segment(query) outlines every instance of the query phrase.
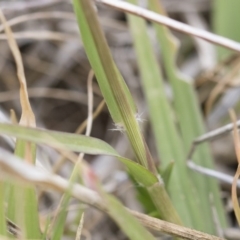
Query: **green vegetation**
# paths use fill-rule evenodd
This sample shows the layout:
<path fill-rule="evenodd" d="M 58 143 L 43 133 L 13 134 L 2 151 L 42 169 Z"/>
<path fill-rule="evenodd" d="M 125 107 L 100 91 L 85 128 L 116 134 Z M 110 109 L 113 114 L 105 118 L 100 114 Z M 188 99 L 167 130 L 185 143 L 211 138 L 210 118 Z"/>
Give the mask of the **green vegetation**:
<path fill-rule="evenodd" d="M 121 155 L 111 146 L 103 140 L 83 135 L 46 130 L 36 128 L 35 119 L 28 97 L 27 87 L 20 53 L 11 30 L 2 14 L 1 20 L 5 25 L 5 31 L 8 37 L 8 42 L 16 62 L 20 86 L 22 114 L 19 124 L 12 124 L 0 123 L 0 134 L 16 138 L 14 157 L 32 166 L 36 166 L 36 150 L 38 145 L 47 145 L 55 149 L 67 158 L 69 157 L 74 164 L 67 186 L 54 216 L 49 216 L 47 221 L 41 222 L 38 213 L 38 198 L 36 185 L 31 183 L 31 173 L 27 173 L 23 183 L 17 180 L 23 178 L 19 172 L 24 165 L 20 165 L 16 160 L 16 169 L 8 168 L 3 164 L 6 168 L 6 176 L 0 177 L 0 237 L 19 238 L 18 234 L 9 233 L 9 222 L 13 222 L 20 230 L 20 239 L 46 239 L 61 240 L 64 234 L 64 228 L 67 220 L 68 208 L 74 192 L 84 181 L 83 176 L 86 169 L 91 173 L 91 183 L 95 193 L 93 200 L 89 198 L 89 204 L 102 210 L 110 216 L 129 239 L 137 240 L 154 239 L 154 237 L 121 202 L 112 195 L 106 192 L 98 178 L 93 174 L 91 168 L 83 159 L 82 154 L 77 158 L 74 152 L 83 154 L 111 156 L 121 162 L 125 167 L 134 185 L 142 187 L 136 189 L 140 201 L 148 214 L 175 224 L 192 228 L 210 234 L 217 235 L 216 217 L 221 228 L 227 228 L 227 217 L 223 206 L 218 183 L 210 178 L 194 173 L 187 168 L 187 156 L 192 143 L 195 138 L 205 133 L 203 118 L 198 102 L 194 87 L 189 80 L 180 74 L 176 62 L 178 51 L 178 45 L 176 40 L 169 29 L 159 24 L 148 22 L 142 18 L 126 13 L 128 26 L 130 30 L 137 59 L 137 67 L 141 80 L 141 85 L 149 111 L 150 122 L 153 133 L 160 165 L 156 165 L 140 127 L 137 108 L 131 93 L 113 58 L 96 12 L 94 0 L 73 0 L 73 7 L 85 51 L 116 129 L 126 135 L 134 154 L 131 160 Z M 214 26 L 217 33 L 239 41 L 240 34 L 228 27 L 238 20 L 228 17 L 234 9 L 240 9 L 240 5 L 238 0 L 233 4 L 228 4 L 226 0 L 215 1 L 214 11 Z M 208 144 L 202 144 L 196 151 L 192 160 L 205 168 L 215 168 Z M 159 0 L 148 0 L 148 9 L 165 16 L 165 12 Z M 154 31 L 161 56 L 162 64 L 160 65 L 148 31 L 149 26 Z M 50 178 L 45 181 L 39 176 L 39 180 L 34 181 L 41 186 L 51 187 Z M 80 208 L 76 221 L 82 224 L 85 209 Z M 171 87 L 173 96 L 172 100 L 167 96 L 165 88 L 166 82 Z M 127 0 L 132 4 L 138 5 L 140 1 L 136 0 Z M 221 57 L 228 53 L 222 49 L 218 51 Z M 213 212 L 213 203 L 217 216 Z M 91 194 L 85 189 L 85 194 Z"/>

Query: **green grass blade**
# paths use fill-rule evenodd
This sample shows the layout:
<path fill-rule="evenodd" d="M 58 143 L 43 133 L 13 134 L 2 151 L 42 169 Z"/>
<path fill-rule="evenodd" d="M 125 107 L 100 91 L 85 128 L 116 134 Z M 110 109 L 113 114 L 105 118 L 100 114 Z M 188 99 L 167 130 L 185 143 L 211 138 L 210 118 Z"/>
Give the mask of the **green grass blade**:
<path fill-rule="evenodd" d="M 177 51 L 177 45 L 168 29 L 166 27 L 154 24 L 161 47 L 163 56 L 164 64 L 168 78 L 172 86 L 174 94 L 174 105 L 182 134 L 186 157 L 194 138 L 204 133 L 204 128 L 202 118 L 195 93 L 193 87 L 188 80 L 179 75 L 175 62 Z M 211 193 L 214 199 L 214 206 L 217 210 L 220 223 L 224 228 L 226 225 L 226 219 L 224 210 L 222 204 L 219 189 L 216 181 L 206 177 L 192 174 L 192 179 L 197 189 L 200 202 L 199 201 L 201 212 L 197 220 L 197 224 L 193 227 L 197 229 L 211 233 L 216 233 L 213 214 L 212 215 L 211 203 L 209 195 Z M 213 168 L 213 162 L 209 148 L 206 144 L 198 148 L 193 159 L 199 164 L 209 168 Z M 158 0 L 149 0 L 150 9 L 164 15 L 164 12 Z"/>
<path fill-rule="evenodd" d="M 121 126 L 126 133 L 128 137 L 136 156 L 137 162 L 157 175 L 156 169 L 150 153 L 142 135 L 137 121 L 135 108 L 134 110 L 131 104 L 133 101 L 129 92 L 122 86 L 126 86 L 114 63 L 109 49 L 102 31 L 93 5 L 93 1 L 85 0 L 74 0 L 74 7 L 83 41 L 87 55 L 98 80 L 100 86 L 104 83 L 108 83 L 109 87 L 106 88 L 111 90 L 114 100 L 116 101 L 107 103 L 109 108 L 118 109 L 120 118 L 121 116 L 120 122 L 114 122 Z M 161 191 L 151 193 L 151 197 L 155 199 L 155 204 L 160 197 L 173 212 L 172 217 L 166 209 L 161 208 L 161 205 L 157 205 L 159 212 L 162 212 L 166 220 L 175 218 L 174 223 L 180 223 L 176 213 L 171 205 L 171 201 L 166 193 L 159 197 L 158 194 L 165 191 L 161 189 Z M 98 75 L 99 67 L 103 73 L 104 72 L 106 79 L 101 79 L 104 76 Z M 107 96 L 104 91 L 104 87 L 102 87 L 103 94 L 107 102 L 108 101 Z M 96 63 L 96 59 L 99 59 L 98 63 Z M 92 54 L 94 51 L 95 57 Z M 166 211 L 169 214 L 164 214 Z"/>
<path fill-rule="evenodd" d="M 112 117 L 117 127 L 126 132 L 135 153 L 137 162 L 154 172 L 155 170 L 154 165 L 142 136 L 136 117 L 137 114 L 134 102 L 128 89 L 114 62 L 105 38 L 101 28 L 94 8 L 93 1 L 85 0 L 73 0 L 74 8 L 86 53 L 97 78 L 100 87 Z"/>
<path fill-rule="evenodd" d="M 72 179 L 70 179 L 69 184 L 70 182 L 69 191 L 65 192 L 65 193 L 62 198 L 61 201 L 59 212 L 56 217 L 56 221 L 54 224 L 53 231 L 51 239 L 54 240 L 61 240 L 63 236 L 64 229 L 65 223 L 67 216 L 67 208 L 71 199 L 71 185 L 76 182 L 75 181 L 74 177 L 77 175 L 75 174 L 74 173 Z"/>
<path fill-rule="evenodd" d="M 240 21 L 239 8 L 240 10 L 240 1 L 238 0 L 227 0 L 229 1 L 221 0 L 214 0 L 213 3 L 213 19 L 212 17 L 214 31 L 218 34 L 222 36 L 227 37 L 233 40 L 240 42 L 240 31 L 236 30 L 236 23 L 239 23 Z M 229 56 L 232 52 L 232 51 L 225 49 L 227 48 L 218 47 L 218 52 L 220 59 L 223 59 Z"/>
<path fill-rule="evenodd" d="M 146 239 L 151 240 L 155 239 L 139 222 L 121 203 L 112 196 L 104 192 L 98 184 L 96 179 L 95 185 L 100 194 L 100 196 L 96 198 L 101 199 L 100 204 L 103 208 L 116 222 L 122 229 L 130 239 L 137 240 L 144 240 Z M 31 177 L 31 172 L 34 176 L 39 176 L 36 178 L 40 181 L 47 181 L 48 177 L 53 175 L 43 172 L 42 171 L 39 175 L 37 173 L 39 169 L 35 168 L 28 164 L 21 163 L 21 159 L 4 150 L 3 151 L 3 158 L 6 159 L 11 160 L 12 163 L 14 159 L 17 163 L 16 165 L 10 164 L 15 170 L 17 169 L 22 173 L 14 175 L 15 176 L 23 175 L 26 170 Z M 70 190 L 69 186 L 69 182 L 63 180 L 65 186 Z M 95 200 L 91 203 L 94 205 Z M 98 196 L 98 194 L 94 194 L 94 196 Z M 17 176 L 16 179 L 20 179 Z M 56 239 L 55 237 L 50 239 Z M 58 177 L 55 175 L 56 179 Z M 73 197 L 75 195 L 72 193 Z M 75 188 L 76 190 L 76 185 Z"/>
<path fill-rule="evenodd" d="M 136 197 L 138 200 L 142 205 L 145 211 L 144 212 L 148 215 L 149 215 L 153 216 L 154 213 L 154 217 L 161 218 L 162 218 L 158 212 L 154 203 L 153 202 L 149 193 L 145 187 L 140 185 L 136 189 Z M 136 185 L 139 183 L 131 176 L 130 175 L 131 180 L 131 182 L 132 180 L 134 185 Z"/>
<path fill-rule="evenodd" d="M 9 191 L 8 208 L 7 214 L 9 219 L 18 225 L 22 227 L 26 239 L 40 239 L 41 237 L 39 222 L 37 198 L 35 189 L 31 186 L 23 186 L 16 183 L 9 185 L 10 189 Z M 15 155 L 23 159 L 26 157 L 26 152 L 29 151 L 32 159 L 35 161 L 36 152 L 36 148 L 35 144 L 31 144 L 23 140 L 17 140 L 16 145 L 15 151 Z"/>
<path fill-rule="evenodd" d="M 70 182 L 69 191 L 64 194 L 62 198 L 60 206 L 60 210 L 56 217 L 56 223 L 54 224 L 52 238 L 54 240 L 60 240 L 62 236 L 67 215 L 67 207 L 71 198 L 70 189 L 71 191 L 71 184 L 75 183 L 78 175 L 79 175 L 80 164 L 82 163 L 78 162 L 74 167 L 74 169 L 71 175 L 69 182 Z M 157 182 L 157 178 L 151 173 L 146 169 L 140 165 L 128 159 L 123 158 L 119 156 L 120 161 L 126 165 L 129 171 L 134 177 L 138 183 L 144 186 L 148 187 L 153 185 Z M 117 219 L 115 215 L 114 219 L 118 221 L 118 217 Z"/>
<path fill-rule="evenodd" d="M 84 135 L 75 134 L 59 132 L 39 129 L 35 128 L 31 128 L 15 125 L 0 123 L 0 134 L 4 134 L 28 141 L 40 144 L 46 144 L 50 146 L 60 148 L 64 148 L 70 151 L 82 152 L 87 154 L 98 155 L 96 154 L 106 155 L 110 155 L 118 158 L 122 163 L 126 165 L 132 175 L 137 181 L 145 186 L 150 186 L 158 181 L 156 176 L 155 176 L 145 168 L 139 164 L 132 161 L 126 158 L 121 157 L 112 147 L 102 140 L 91 137 L 88 137 Z"/>
<path fill-rule="evenodd" d="M 148 191 L 152 193 L 151 197 L 155 199 L 155 203 L 158 202 L 157 207 L 161 215 L 166 219 L 172 220 L 174 218 L 175 223 L 182 224 L 177 216 L 169 198 L 165 191 L 163 183 L 160 186 L 158 178 L 148 170 L 139 164 L 132 161 L 128 159 L 122 157 L 111 147 L 106 143 L 102 141 L 97 139 L 76 134 L 62 133 L 51 131 L 41 130 L 33 128 L 29 128 L 15 125 L 5 124 L 0 123 L 0 133 L 8 135 L 17 137 L 24 140 L 29 141 L 36 143 L 47 144 L 54 147 L 66 149 L 71 151 L 75 151 L 80 152 L 91 154 L 102 154 L 114 156 L 124 163 L 128 169 L 131 175 L 135 178 L 137 182 L 149 189 L 154 189 L 154 191 Z M 169 210 L 173 211 L 171 215 Z M 159 191 L 155 189 L 159 187 Z M 161 196 L 157 196 L 160 192 Z M 163 202 L 165 204 L 159 204 Z M 163 200 L 160 202 L 158 201 Z"/>
<path fill-rule="evenodd" d="M 109 108 L 112 107 L 118 110 L 120 117 L 116 123 L 116 116 L 112 116 L 116 124 L 121 126 L 127 135 L 135 153 L 137 162 L 152 172 L 156 175 L 158 174 L 155 167 L 153 160 L 143 137 L 140 130 L 136 117 L 136 111 L 133 107 L 131 95 L 125 86 L 126 86 L 114 63 L 109 49 L 107 45 L 106 40 L 102 31 L 93 5 L 93 1 L 85 0 L 74 0 L 74 7 L 85 49 L 92 67 L 96 74 L 99 84 Z M 180 222 L 169 198 L 167 194 L 160 196 L 156 195 L 163 193 L 164 189 L 159 190 L 150 195 L 157 203 L 157 199 L 161 199 L 167 206 L 169 203 L 169 209 L 173 210 L 172 215 L 167 210 L 158 204 L 157 207 L 162 216 L 166 219 L 180 224 Z M 109 99 L 111 101 L 105 93 L 103 89 L 106 86 L 112 93 L 113 102 L 108 103 Z M 98 72 L 105 73 L 100 75 Z M 172 221 L 174 217 L 176 221 Z M 111 114 L 113 113 L 110 109 Z"/>
<path fill-rule="evenodd" d="M 0 236 L 6 236 L 7 232 L 6 224 L 5 211 L 5 182 L 1 180 L 0 181 Z"/>
<path fill-rule="evenodd" d="M 73 184 L 77 181 L 79 174 L 79 169 L 81 169 L 81 161 L 77 161 L 77 162 L 74 167 L 69 180 L 69 186 L 68 191 L 66 191 L 62 197 L 61 202 L 59 206 L 59 211 L 55 217 L 55 222 L 53 228 L 52 239 L 55 240 L 60 240 L 62 237 L 64 229 L 64 227 L 68 212 L 67 213 L 67 208 L 71 199 L 71 192 Z"/>
<path fill-rule="evenodd" d="M 35 188 L 34 188 L 30 186 L 25 188 L 25 196 L 24 194 L 25 200 L 24 198 L 25 202 L 25 221 L 26 227 L 25 231 L 26 233 L 26 237 L 30 239 L 40 239 L 41 237 L 40 226 L 39 222 L 38 207 L 38 201 L 36 192 Z"/>
<path fill-rule="evenodd" d="M 129 239 L 134 240 L 153 240 L 155 239 L 152 234 L 145 229 L 140 223 L 140 222 L 131 215 L 122 205 L 117 199 L 109 194 L 105 193 L 99 186 L 99 192 L 101 196 L 106 203 L 108 210 L 109 215 L 110 215 L 124 232 L 128 237 Z"/>
<path fill-rule="evenodd" d="M 164 169 L 159 169 L 161 175 L 165 184 L 166 188 L 168 187 L 172 174 L 174 166 L 174 162 L 170 162 Z"/>
<path fill-rule="evenodd" d="M 42 236 L 43 237 L 40 239 L 45 240 L 47 239 L 47 235 L 51 222 L 51 217 L 49 214 L 46 220 L 44 230 Z"/>
<path fill-rule="evenodd" d="M 41 237 L 39 226 L 38 211 L 36 194 L 34 188 L 30 187 L 24 187 L 17 184 L 9 185 L 10 191 L 8 202 L 8 216 L 13 222 L 21 227 L 23 233 L 23 237 L 27 239 L 36 239 Z M 25 74 L 20 51 L 17 44 L 11 29 L 6 20 L 4 15 L 0 9 L 0 18 L 3 23 L 4 29 L 7 37 L 8 43 L 16 64 L 17 70 L 17 74 L 20 85 L 20 102 L 22 110 L 20 124 L 30 126 L 36 126 L 35 117 L 30 104 L 28 97 L 27 86 Z M 20 157 L 33 164 L 34 164 L 35 160 L 35 146 L 31 146 L 32 144 L 17 139 L 16 141 L 15 154 Z"/>
<path fill-rule="evenodd" d="M 174 123 L 173 114 L 164 91 L 163 83 L 160 71 L 147 33 L 146 24 L 144 20 L 134 16 L 129 15 L 128 17 L 135 44 L 137 57 L 139 65 L 139 69 L 142 77 L 143 88 L 149 107 L 150 116 L 157 145 L 159 155 L 162 160 L 162 166 L 163 168 L 173 161 L 175 161 L 175 165 L 168 187 L 173 202 L 184 224 L 188 226 L 193 226 L 194 220 L 198 217 L 199 211 L 198 201 L 192 196 L 196 196 L 196 195 L 191 183 L 185 162 L 185 154 L 183 148 L 183 146 Z M 131 0 L 130 3 L 136 3 L 136 1 Z M 182 199 L 178 197 L 182 195 Z M 157 189 L 156 192 L 160 192 Z"/>
<path fill-rule="evenodd" d="M 117 154 L 117 152 L 106 143 L 100 140 L 82 135 L 74 134 L 62 133 L 58 132 L 41 130 L 34 128 L 29 128 L 21 126 L 16 125 L 4 124 L 0 124 L 0 132 L 6 134 L 17 137 L 26 141 L 30 141 L 36 143 L 47 144 L 51 146 L 60 147 L 60 146 L 69 150 L 74 151 L 82 152 L 90 154 L 100 154 L 111 155 L 116 157 L 126 165 L 129 171 L 139 184 L 147 187 L 151 186 L 159 181 L 154 175 L 145 168 L 137 163 L 130 160 L 122 157 Z M 62 209 L 55 225 L 53 232 L 52 239 L 56 240 L 61 239 L 67 212 L 65 211 L 67 206 L 70 199 L 70 194 L 65 194 L 61 205 Z M 74 181 L 76 174 L 73 173 L 73 177 L 70 181 Z M 78 170 L 78 168 L 75 169 Z"/>
<path fill-rule="evenodd" d="M 122 89 L 126 95 L 125 97 L 129 102 L 130 107 L 132 111 L 136 111 L 135 105 L 128 89 L 125 83 L 122 79 L 113 60 L 110 52 L 107 46 L 106 40 L 100 28 L 98 20 L 95 13 L 95 9 L 93 7 L 92 1 L 73 0 L 74 10 L 76 15 L 85 49 L 86 53 L 96 75 L 99 85 L 107 104 L 108 108 L 115 123 L 123 124 L 122 119 L 122 115 L 121 111 L 118 106 L 118 100 L 116 96 L 115 90 L 113 84 L 118 84 L 119 90 Z M 87 20 L 91 18 L 91 21 Z"/>

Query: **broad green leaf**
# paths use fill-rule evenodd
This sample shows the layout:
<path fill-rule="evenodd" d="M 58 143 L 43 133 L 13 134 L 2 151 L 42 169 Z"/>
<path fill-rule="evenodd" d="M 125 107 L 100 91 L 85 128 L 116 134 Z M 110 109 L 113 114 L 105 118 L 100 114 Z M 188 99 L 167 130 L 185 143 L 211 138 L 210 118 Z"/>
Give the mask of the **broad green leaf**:
<path fill-rule="evenodd" d="M 153 240 L 155 239 L 152 234 L 145 229 L 136 218 L 133 217 L 123 206 L 116 198 L 105 192 L 99 187 L 98 190 L 103 199 L 106 203 L 107 209 L 108 209 L 108 213 L 115 221 L 128 237 L 129 239 L 134 240 Z"/>
<path fill-rule="evenodd" d="M 173 89 L 174 97 L 174 106 L 177 118 L 178 119 L 183 140 L 183 145 L 186 157 L 192 142 L 195 138 L 205 132 L 202 118 L 196 96 L 193 87 L 188 80 L 179 74 L 176 64 L 177 45 L 175 40 L 170 32 L 166 27 L 154 24 L 161 47 L 163 57 L 164 67 L 165 67 L 167 76 Z M 217 182 L 215 180 L 191 173 L 191 179 L 197 190 L 195 194 L 199 196 L 199 216 L 196 215 L 194 227 L 197 229 L 214 234 L 216 231 L 214 221 L 214 217 L 212 213 L 211 206 L 212 204 L 210 200 L 209 193 L 213 195 L 213 201 L 218 213 L 218 218 L 224 228 L 226 225 L 226 219 Z M 209 168 L 213 168 L 213 162 L 208 145 L 204 144 L 197 149 L 194 158 L 194 160 L 201 165 Z M 158 0 L 148 0 L 150 9 L 158 13 L 165 14 Z"/>
<path fill-rule="evenodd" d="M 6 124 L 0 123 L 0 134 L 4 134 L 28 141 L 40 144 L 46 144 L 53 147 L 62 148 L 72 151 L 81 152 L 94 155 L 100 154 L 105 155 L 110 155 L 118 158 L 122 162 L 126 165 L 132 175 L 137 181 L 145 186 L 150 186 L 159 180 L 150 172 L 145 168 L 139 164 L 132 161 L 126 158 L 121 157 L 112 147 L 102 140 L 77 134 L 65 133 L 34 128 L 29 128 L 21 126 L 16 125 Z"/>

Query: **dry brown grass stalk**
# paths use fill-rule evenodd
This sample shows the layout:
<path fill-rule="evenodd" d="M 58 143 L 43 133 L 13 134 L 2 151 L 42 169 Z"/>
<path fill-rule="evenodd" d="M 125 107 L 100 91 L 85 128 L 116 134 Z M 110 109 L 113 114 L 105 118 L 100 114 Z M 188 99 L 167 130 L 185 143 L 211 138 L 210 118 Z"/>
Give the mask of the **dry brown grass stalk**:
<path fill-rule="evenodd" d="M 233 133 L 234 139 L 235 150 L 238 162 L 238 166 L 236 171 L 232 185 L 232 199 L 234 211 L 239 225 L 240 225 L 240 210 L 237 193 L 237 182 L 240 175 L 240 141 L 239 134 L 236 122 L 237 122 L 237 120 L 235 112 L 232 110 L 230 110 L 230 114 L 232 121 L 234 125 Z"/>
<path fill-rule="evenodd" d="M 201 29 L 198 29 L 188 25 L 169 18 L 164 16 L 145 9 L 128 3 L 127 2 L 116 0 L 118 1 L 108 0 L 96 0 L 99 2 L 106 5 L 121 11 L 133 14 L 137 16 L 141 17 L 159 24 L 161 24 L 178 31 L 188 34 L 192 36 L 198 37 L 209 42 L 222 46 L 235 51 L 240 52 L 240 44 L 234 41 L 217 35 Z"/>

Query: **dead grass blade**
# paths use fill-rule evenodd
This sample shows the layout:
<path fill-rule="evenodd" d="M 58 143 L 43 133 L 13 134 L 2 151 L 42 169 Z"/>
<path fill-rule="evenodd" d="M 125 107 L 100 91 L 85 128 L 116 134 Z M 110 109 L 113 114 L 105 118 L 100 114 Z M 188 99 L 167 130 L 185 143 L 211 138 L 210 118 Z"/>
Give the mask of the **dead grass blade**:
<path fill-rule="evenodd" d="M 60 32 L 48 31 L 25 31 L 21 32 L 15 32 L 14 34 L 14 38 L 17 39 L 30 39 L 38 41 L 42 40 L 61 41 L 69 41 L 75 39 L 77 39 L 77 35 L 65 33 Z M 0 34 L 0 40 L 7 40 L 7 36 L 4 34 Z"/>
<path fill-rule="evenodd" d="M 237 120 L 235 112 L 232 110 L 230 110 L 230 114 L 232 121 L 234 125 L 233 136 L 234 134 L 234 140 L 235 150 L 238 162 L 238 166 L 236 171 L 232 185 L 232 199 L 234 211 L 239 225 L 240 225 L 240 209 L 237 194 L 237 182 L 240 175 L 240 141 L 238 129 L 236 123 Z"/>
<path fill-rule="evenodd" d="M 75 240 L 80 240 L 82 232 L 84 220 L 84 212 L 81 217 L 80 222 L 78 227 L 76 236 Z"/>
<path fill-rule="evenodd" d="M 188 25 L 169 18 L 145 9 L 140 7 L 135 6 L 126 2 L 117 0 L 113 1 L 114 0 L 97 0 L 97 1 L 106 5 L 114 8 L 121 11 L 133 14 L 137 16 L 141 17 L 159 24 L 161 24 L 178 31 L 188 34 L 192 36 L 198 37 L 205 40 L 210 42 L 227 48 L 235 51 L 240 52 L 240 44 L 234 41 L 217 35 L 206 31 L 204 30 L 195 28 Z"/>
<path fill-rule="evenodd" d="M 73 13 L 68 12 L 64 11 L 54 11 L 50 12 L 42 12 L 30 13 L 26 14 L 13 18 L 8 21 L 9 26 L 11 27 L 24 22 L 36 20 L 43 19 L 59 19 L 70 20 L 75 21 L 75 17 Z M 1 33 L 4 29 L 4 25 L 0 25 L 0 31 Z"/>
<path fill-rule="evenodd" d="M 205 113 L 207 115 L 209 114 L 212 108 L 215 101 L 220 94 L 225 90 L 227 85 L 238 75 L 240 67 L 240 62 L 238 57 L 234 63 L 233 69 L 220 81 L 219 81 L 211 92 L 209 98 L 207 99 Z"/>
<path fill-rule="evenodd" d="M 17 66 L 17 74 L 20 84 L 20 98 L 22 109 L 22 115 L 20 120 L 20 124 L 27 126 L 35 127 L 36 126 L 35 119 L 31 106 L 29 102 L 27 90 L 26 79 L 21 55 L 15 39 L 13 34 L 8 24 L 7 23 L 5 18 L 1 10 L 0 11 L 0 18 L 3 24 L 8 42 Z"/>

